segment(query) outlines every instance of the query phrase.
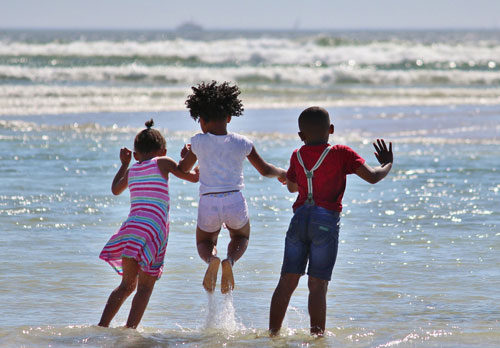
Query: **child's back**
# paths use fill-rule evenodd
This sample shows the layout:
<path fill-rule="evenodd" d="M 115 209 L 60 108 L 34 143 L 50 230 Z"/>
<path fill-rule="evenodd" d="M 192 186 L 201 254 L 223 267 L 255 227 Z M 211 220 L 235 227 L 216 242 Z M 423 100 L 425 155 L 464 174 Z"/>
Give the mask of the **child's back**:
<path fill-rule="evenodd" d="M 119 274 L 123 274 L 122 265 L 122 258 L 127 257 L 141 261 L 143 272 L 157 277 L 161 275 L 169 231 L 169 201 L 168 182 L 159 169 L 157 163 L 157 157 L 153 159 L 133 164 L 129 170 L 128 179 L 131 206 L 129 215 L 118 232 L 104 248 L 99 257 L 108 261 Z"/>
<path fill-rule="evenodd" d="M 200 173 L 200 194 L 215 192 L 226 192 L 244 189 L 242 170 L 243 172 L 243 163 L 252 150 L 253 144 L 250 140 L 243 136 L 233 133 L 229 133 L 225 135 L 216 135 L 209 133 L 200 133 L 191 138 L 191 151 L 197 156 Z"/>
<path fill-rule="evenodd" d="M 387 149 L 383 140 L 378 142 L 376 157 L 383 166 L 374 168 L 369 167 L 361 157 L 349 147 L 341 145 L 332 146 L 328 144 L 329 135 L 335 132 L 326 110 L 316 107 L 312 107 L 303 111 L 299 118 L 299 135 L 305 145 L 293 153 L 290 162 L 290 167 L 287 173 L 287 186 L 290 192 L 300 192 L 293 206 L 294 214 L 286 235 L 284 256 L 280 280 L 272 298 L 269 328 L 272 335 L 278 334 L 285 315 L 290 298 L 298 284 L 300 276 L 304 274 L 307 266 L 309 297 L 310 330 L 312 334 L 322 335 L 325 329 L 326 315 L 326 295 L 328 286 L 337 257 L 340 216 L 342 209 L 342 199 L 346 185 L 346 175 L 354 173 L 371 183 L 375 183 L 387 175 L 392 165 L 392 147 Z"/>
<path fill-rule="evenodd" d="M 327 209 L 340 212 L 342 209 L 342 200 L 346 185 L 346 175 L 354 173 L 357 168 L 366 162 L 360 156 L 349 147 L 342 145 L 332 146 L 321 164 L 314 172 L 313 188 L 315 204 Z M 329 145 L 327 143 L 316 145 L 305 145 L 294 151 L 290 160 L 290 167 L 287 173 L 288 180 L 297 183 L 299 196 L 293 206 L 294 211 L 299 207 L 305 204 L 307 199 L 308 193 L 307 178 L 304 170 L 298 159 L 297 153 L 300 152 L 301 158 L 306 168 L 311 169 L 317 162 L 322 154 Z"/>
<path fill-rule="evenodd" d="M 122 277 L 120 285 L 111 292 L 98 325 L 107 327 L 120 308 L 127 297 L 137 289 L 132 304 L 126 325 L 130 328 L 136 328 L 141 320 L 156 282 L 161 277 L 168 237 L 169 194 L 168 179 L 169 174 L 173 174 L 178 177 L 193 182 L 198 181 L 198 174 L 194 172 L 186 173 L 179 171 L 174 160 L 166 156 L 166 141 L 159 131 L 150 128 L 155 124 L 151 120 L 145 123 L 147 128 L 137 134 L 134 143 L 134 150 L 133 157 L 138 161 L 129 168 L 133 152 L 126 148 L 120 149 L 120 160 L 122 164 L 116 174 L 111 187 L 113 194 L 119 195 L 129 187 L 130 193 L 131 207 L 128 217 L 117 232 L 110 239 L 101 252 L 100 258 L 108 262 Z"/>
<path fill-rule="evenodd" d="M 203 134 L 198 134 L 191 138 L 191 145 L 186 147 L 181 155 L 183 158 L 178 165 L 181 170 L 188 171 L 198 160 L 200 176 L 200 195 L 196 235 L 196 242 L 199 255 L 208 265 L 203 282 L 206 292 L 213 292 L 216 285 L 218 269 L 222 263 L 221 292 L 226 293 L 234 289 L 233 265 L 244 253 L 248 244 L 250 233 L 250 224 L 246 200 L 240 191 L 243 187 L 243 163 L 246 157 L 261 174 L 268 177 L 278 177 L 283 183 L 285 179 L 285 171 L 266 162 L 259 156 L 252 142 L 244 136 L 227 132 L 227 125 L 233 116 L 240 116 L 244 110 L 238 96 L 240 92 L 238 86 L 231 86 L 226 82 L 219 85 L 214 81 L 208 84 L 203 83 L 191 89 L 195 92 L 186 101 L 192 118 L 199 121 Z M 227 257 L 221 262 L 217 255 L 217 239 L 222 226 L 228 228 L 231 240 L 227 248 Z"/>

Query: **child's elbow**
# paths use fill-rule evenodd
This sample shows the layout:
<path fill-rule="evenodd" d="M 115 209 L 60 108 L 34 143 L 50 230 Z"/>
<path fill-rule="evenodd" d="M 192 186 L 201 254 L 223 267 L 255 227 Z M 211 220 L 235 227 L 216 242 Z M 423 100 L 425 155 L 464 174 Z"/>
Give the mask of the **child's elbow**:
<path fill-rule="evenodd" d="M 368 181 L 372 185 L 377 183 L 381 181 L 384 177 L 385 176 L 380 174 L 382 173 L 377 172 L 372 175 Z"/>
<path fill-rule="evenodd" d="M 188 171 L 184 169 L 184 166 L 180 163 L 179 163 L 176 168 L 179 172 L 184 173 L 188 173 Z"/>

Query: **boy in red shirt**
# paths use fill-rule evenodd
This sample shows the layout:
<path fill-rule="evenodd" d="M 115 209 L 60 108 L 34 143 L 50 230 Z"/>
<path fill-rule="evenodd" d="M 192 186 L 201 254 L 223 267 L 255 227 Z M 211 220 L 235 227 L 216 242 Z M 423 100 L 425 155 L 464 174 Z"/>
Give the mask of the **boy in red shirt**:
<path fill-rule="evenodd" d="M 373 168 L 366 164 L 364 159 L 349 147 L 342 145 L 328 145 L 329 135 L 334 133 L 334 126 L 330 122 L 329 114 L 325 109 L 318 107 L 309 107 L 299 115 L 299 137 L 306 144 L 293 152 L 287 174 L 287 187 L 290 192 L 299 192 L 298 198 L 293 206 L 294 214 L 286 236 L 284 258 L 279 282 L 273 295 L 271 304 L 269 329 L 272 336 L 278 334 L 292 294 L 297 286 L 300 278 L 305 272 L 306 266 L 309 261 L 308 274 L 310 328 L 311 334 L 322 335 L 325 329 L 326 313 L 326 292 L 337 256 L 341 203 L 346 185 L 346 175 L 355 173 L 366 181 L 373 184 L 383 179 L 391 171 L 393 159 L 392 143 L 387 147 L 382 138 L 373 144 L 376 151 L 375 155 L 381 165 Z"/>

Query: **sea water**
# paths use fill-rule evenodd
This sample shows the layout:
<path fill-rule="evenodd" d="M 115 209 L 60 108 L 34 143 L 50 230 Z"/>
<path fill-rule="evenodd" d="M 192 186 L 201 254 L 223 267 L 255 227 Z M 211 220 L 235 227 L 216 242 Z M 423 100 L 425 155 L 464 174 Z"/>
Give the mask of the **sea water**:
<path fill-rule="evenodd" d="M 95 49 L 86 64 L 84 54 L 68 55 L 72 61 L 58 80 L 3 77 L 1 105 L 15 105 L 0 118 L 0 347 L 221 347 L 302 346 L 325 347 L 497 347 L 500 343 L 499 251 L 500 247 L 500 110 L 496 83 L 497 66 L 492 69 L 498 37 L 490 33 L 468 33 L 485 39 L 473 44 L 483 47 L 481 68 L 464 68 L 456 74 L 450 69 L 440 74 L 488 76 L 469 84 L 451 79 L 421 86 L 417 80 L 406 85 L 398 80 L 387 85 L 368 82 L 348 82 L 347 87 L 369 91 L 356 102 L 355 93 L 337 98 L 348 105 L 335 104 L 315 94 L 321 87 L 289 83 L 300 90 L 302 107 L 284 107 L 290 95 L 278 89 L 281 82 L 241 82 L 246 113 L 230 122 L 229 130 L 247 135 L 265 160 L 287 169 L 291 152 L 302 144 L 297 134 L 297 118 L 306 101 L 327 106 L 336 130 L 330 142 L 351 146 L 373 166 L 377 164 L 371 143 L 379 137 L 394 142 L 395 160 L 390 176 L 374 186 L 349 175 L 343 210 L 338 260 L 328 289 L 327 332 L 322 339 L 308 335 L 307 277 L 303 277 L 289 305 L 281 336 L 271 339 L 267 332 L 270 299 L 279 278 L 285 236 L 295 198 L 275 179 L 262 178 L 248 162 L 243 169 L 252 228 L 249 249 L 234 267 L 236 287 L 231 295 L 221 295 L 219 285 L 213 295 L 207 295 L 201 285 L 206 266 L 197 255 L 195 243 L 198 185 L 170 178 L 170 235 L 163 276 L 157 284 L 138 331 L 123 329 L 131 303 L 128 299 L 108 329 L 96 327 L 109 293 L 121 280 L 108 264 L 98 259 L 99 251 L 129 213 L 129 195 L 112 196 L 109 187 L 119 165 L 119 148 L 132 146 L 134 137 L 149 117 L 154 117 L 157 127 L 167 138 L 168 154 L 178 161 L 180 148 L 200 129 L 185 110 L 160 105 L 157 112 L 149 112 L 155 89 L 175 88 L 153 79 L 108 79 L 85 81 L 84 66 L 91 75 L 98 71 L 97 63 L 106 50 Z M 9 33 L 0 46 L 3 71 L 17 71 L 4 62 L 13 59 L 4 46 L 24 47 L 27 61 L 55 54 L 59 60 L 58 44 L 67 49 L 89 44 L 111 46 L 110 42 L 127 43 L 128 34 L 96 33 L 94 37 L 60 39 L 61 33 L 37 33 L 32 41 L 29 33 Z M 352 42 L 333 34 L 318 47 L 347 47 L 368 51 L 367 58 L 374 59 L 373 45 L 403 45 L 406 39 L 426 47 L 448 47 L 450 53 L 469 55 L 453 32 L 446 34 L 439 45 L 436 36 L 397 33 L 395 40 L 373 34 L 367 42 L 362 33 L 350 33 Z M 304 43 L 304 36 L 270 34 L 238 36 L 219 33 L 200 39 L 190 38 L 193 45 L 212 45 L 224 40 L 247 41 L 248 47 L 255 47 L 255 41 L 278 40 Z M 24 76 L 59 71 L 48 61 L 19 66 Z M 140 94 L 144 105 L 125 94 L 99 96 L 100 91 L 115 89 Z M 179 82 L 178 97 L 170 99 L 180 104 L 189 92 L 188 81 Z M 219 253 L 224 256 L 229 234 L 223 229 L 219 241 Z M 208 69 L 226 76 L 226 63 L 216 62 Z M 177 41 L 188 46 L 184 39 L 165 37 L 160 42 Z M 145 42 L 133 37 L 129 45 L 142 47 Z M 426 91 L 438 90 L 435 98 L 427 99 Z M 416 67 L 398 72 L 411 77 Z M 191 62 L 193 71 L 208 63 Z M 381 49 L 380 59 L 394 56 Z M 272 63 L 252 63 L 265 69 Z M 122 60 L 116 70 L 127 68 Z M 331 60 L 335 50 L 324 54 Z M 330 83 L 332 91 L 340 84 Z"/>
<path fill-rule="evenodd" d="M 236 82 L 245 90 L 245 106 L 253 108 L 278 108 L 301 107 L 312 102 L 326 106 L 397 105 L 498 104 L 500 92 L 500 35 L 498 31 L 349 31 L 321 32 L 203 31 L 199 32 L 53 31 L 0 31 L 0 115 L 50 114 L 117 111 L 122 112 L 181 110 L 190 86 L 201 81 L 226 80 Z"/>

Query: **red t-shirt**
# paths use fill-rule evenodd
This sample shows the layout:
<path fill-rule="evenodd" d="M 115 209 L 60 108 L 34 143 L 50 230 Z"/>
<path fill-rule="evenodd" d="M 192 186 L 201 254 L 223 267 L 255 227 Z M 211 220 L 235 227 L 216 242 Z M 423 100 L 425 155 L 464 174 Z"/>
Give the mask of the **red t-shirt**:
<path fill-rule="evenodd" d="M 346 175 L 354 173 L 358 167 L 365 163 L 365 160 L 349 147 L 344 145 L 334 145 L 319 168 L 315 170 L 313 179 L 313 198 L 316 205 L 331 210 L 342 212 L 342 207 L 341 201 L 346 187 Z M 297 154 L 298 148 L 293 153 L 290 160 L 290 166 L 287 172 L 287 179 L 298 184 L 298 190 L 299 194 L 297 199 L 293 206 L 294 211 L 305 203 L 307 196 L 307 179 L 303 168 L 298 161 Z M 330 144 L 322 144 L 320 145 L 305 145 L 300 148 L 300 154 L 305 166 L 309 170 L 314 166 L 324 150 Z"/>

